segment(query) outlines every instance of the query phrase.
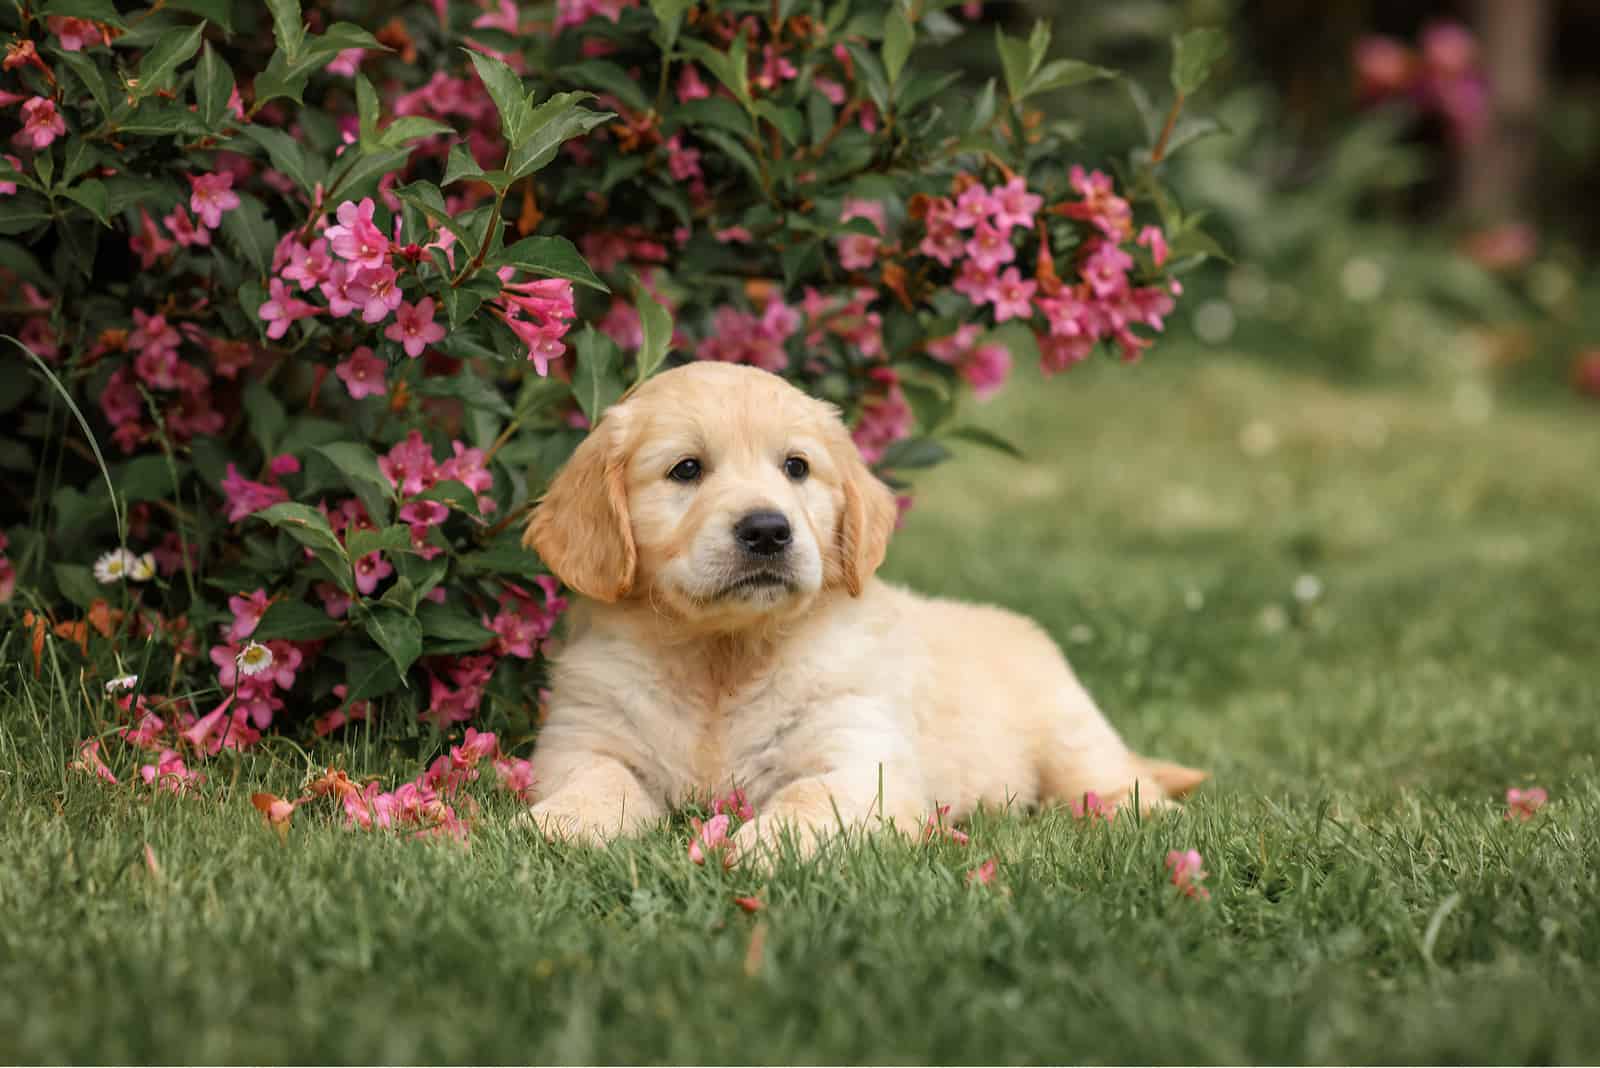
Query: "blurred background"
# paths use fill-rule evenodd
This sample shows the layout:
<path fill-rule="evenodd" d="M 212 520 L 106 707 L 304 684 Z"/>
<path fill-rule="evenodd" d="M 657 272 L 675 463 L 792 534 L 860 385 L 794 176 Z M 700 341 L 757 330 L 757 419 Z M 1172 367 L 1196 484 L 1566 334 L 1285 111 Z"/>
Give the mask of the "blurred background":
<path fill-rule="evenodd" d="M 1054 53 L 1130 71 L 1127 81 L 1091 83 L 1060 92 L 1046 121 L 1070 124 L 1086 159 L 1112 158 L 1141 143 L 1141 113 L 1161 121 L 1172 33 L 1201 24 L 1225 29 L 1232 50 L 1189 114 L 1174 138 L 1189 143 L 1168 163 L 1170 183 L 1231 258 L 1184 275 L 1186 293 L 1163 336 L 1138 365 L 1094 360 L 1046 383 L 1020 382 L 969 416 L 1023 444 L 1025 460 L 966 453 L 918 481 L 919 498 L 889 556 L 890 575 L 934 592 L 1000 601 L 1042 620 L 1133 743 L 1218 771 L 1219 782 L 1244 791 L 1347 789 L 1389 805 L 1415 789 L 1480 797 L 1500 782 L 1584 780 L 1600 750 L 1600 693 L 1593 672 L 1594 564 L 1600 557 L 1600 103 L 1600 3 L 1545 0 L 1120 0 L 985 2 L 980 16 L 1021 34 L 1039 17 L 1055 24 Z M 977 70 L 993 61 L 980 33 L 964 61 Z"/>
<path fill-rule="evenodd" d="M 1480 389 L 1543 392 L 1600 403 L 1600 318 L 1594 250 L 1600 234 L 1600 79 L 1600 2 L 1591 0 L 1133 0 L 990 0 L 982 16 L 1017 32 L 1041 17 L 1054 21 L 1056 52 L 1127 70 L 1144 86 L 1163 86 L 1172 32 L 1201 24 L 1226 30 L 1232 52 L 1191 113 L 1218 117 L 1186 128 L 1195 140 L 1171 162 L 1173 181 L 1188 209 L 1209 210 L 1208 226 L 1235 262 L 1196 277 L 1175 325 L 1205 345 L 1260 353 L 1343 381 L 1398 376 L 1453 386 L 1470 376 L 1462 404 L 1483 406 Z M 1061 92 L 1056 106 L 1090 149 L 1124 150 L 1138 105 L 1126 84 L 1098 83 Z"/>

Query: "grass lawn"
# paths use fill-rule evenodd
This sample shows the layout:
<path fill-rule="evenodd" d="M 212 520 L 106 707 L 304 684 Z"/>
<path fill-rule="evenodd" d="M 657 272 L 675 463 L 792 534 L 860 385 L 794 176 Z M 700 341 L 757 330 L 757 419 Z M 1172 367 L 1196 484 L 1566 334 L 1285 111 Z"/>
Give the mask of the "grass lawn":
<path fill-rule="evenodd" d="M 1216 771 L 1181 817 L 1083 828 L 1060 815 L 980 819 L 967 847 L 869 839 L 759 882 L 688 864 L 681 823 L 602 853 L 546 846 L 506 830 L 510 802 L 489 806 L 467 849 L 352 833 L 303 812 L 284 848 L 247 801 L 254 788 L 293 794 L 303 768 L 284 745 L 237 766 L 214 761 L 202 800 L 109 789 L 62 768 L 85 717 L 83 697 L 9 682 L 0 718 L 0 1053 L 5 1061 L 636 1061 L 743 1062 L 1592 1061 L 1600 1059 L 1600 717 L 1596 567 L 1600 549 L 1600 422 L 1574 406 L 1485 410 L 1447 390 L 1338 388 L 1169 345 L 1145 367 L 1082 369 L 1041 391 L 1024 382 L 978 416 L 1028 446 L 1027 463 L 972 452 L 933 474 L 892 551 L 887 573 L 928 591 L 1003 602 L 1043 620 L 1122 731 L 1142 750 Z M 1163 856 L 1175 847 L 1204 853 L 1212 899 L 1186 900 L 1164 881 Z M 1530 823 L 1503 820 L 1506 786 L 1547 786 L 1552 802 Z M 1000 866 L 993 886 L 967 888 L 963 873 L 991 855 Z M 381 752 L 356 749 L 343 756 L 353 770 L 386 770 Z M 767 909 L 748 917 L 731 900 L 758 890 Z"/>

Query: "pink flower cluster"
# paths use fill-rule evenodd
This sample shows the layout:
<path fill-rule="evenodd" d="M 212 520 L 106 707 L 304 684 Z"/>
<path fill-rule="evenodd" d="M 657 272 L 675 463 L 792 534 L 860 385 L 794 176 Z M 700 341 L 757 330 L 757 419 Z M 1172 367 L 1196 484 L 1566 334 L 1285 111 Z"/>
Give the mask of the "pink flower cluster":
<path fill-rule="evenodd" d="M 1116 818 L 1116 807 L 1114 803 L 1102 798 L 1095 791 L 1088 791 L 1080 797 L 1069 801 L 1069 808 L 1075 820 L 1092 823 L 1100 819 L 1109 824 Z"/>
<path fill-rule="evenodd" d="M 1199 883 L 1208 876 L 1203 869 L 1202 856 L 1198 851 L 1191 849 L 1186 851 L 1173 850 L 1167 854 L 1166 863 L 1170 882 L 1179 889 L 1183 896 L 1205 900 L 1210 898 L 1210 891 Z"/>
<path fill-rule="evenodd" d="M 505 268 L 498 272 L 503 284 L 501 292 L 490 304 L 490 308 L 528 348 L 526 355 L 540 376 L 548 375 L 551 362 L 561 357 L 567 351 L 563 339 L 576 316 L 575 298 L 572 283 L 564 279 L 546 279 L 512 282 L 513 269 Z"/>
<path fill-rule="evenodd" d="M 978 324 L 965 324 L 953 334 L 930 342 L 925 347 L 931 357 L 956 368 L 961 376 L 972 388 L 977 399 L 981 401 L 989 399 L 1002 387 L 1012 368 L 1012 358 L 1009 348 L 1003 344 L 994 342 L 979 344 L 981 328 Z"/>
<path fill-rule="evenodd" d="M 852 436 L 864 461 L 872 465 L 881 460 L 890 445 L 909 436 L 914 423 L 914 414 L 899 385 L 898 374 L 889 366 L 871 368 L 869 375 L 875 386 L 864 398 L 858 420 Z"/>
<path fill-rule="evenodd" d="M 721 306 L 714 314 L 714 327 L 695 349 L 696 359 L 748 364 L 773 372 L 780 372 L 787 368 L 789 360 L 785 345 L 801 326 L 801 317 L 795 310 L 775 297 L 767 302 L 759 316 L 731 306 Z"/>
<path fill-rule="evenodd" d="M 201 719 L 185 736 L 198 747 L 213 752 L 229 744 L 228 730 L 241 718 L 258 732 L 271 724 L 274 714 L 285 706 L 280 692 L 291 691 L 305 656 L 301 643 L 273 639 L 264 643 L 271 656 L 270 664 L 265 671 L 247 673 L 239 669 L 237 661 L 271 602 L 264 588 L 250 594 L 230 597 L 227 604 L 234 618 L 224 628 L 223 641 L 211 648 L 208 656 L 217 669 L 219 687 L 230 696 L 211 713 Z M 242 748 L 252 744 L 256 738 L 241 735 L 236 738 Z M 224 715 L 230 726 L 224 726 Z"/>
<path fill-rule="evenodd" d="M 163 428 L 176 443 L 186 443 L 195 437 L 219 434 L 225 421 L 212 392 L 213 378 L 234 379 L 253 361 L 251 349 L 210 337 L 194 323 L 175 325 L 164 316 L 134 309 L 132 331 L 105 333 L 90 352 L 93 359 L 118 351 L 133 353 L 134 359 L 117 366 L 99 397 L 100 409 L 113 429 L 112 436 L 124 453 L 131 453 L 155 434 L 155 423 L 149 420 L 142 389 L 150 394 L 159 406 Z M 180 358 L 180 352 L 185 345 L 205 353 L 204 367 Z"/>
<path fill-rule="evenodd" d="M 1469 29 L 1454 21 L 1434 21 L 1422 30 L 1419 53 L 1395 38 L 1373 34 L 1360 39 L 1355 46 L 1353 59 L 1360 97 L 1371 104 L 1394 99 L 1410 100 L 1422 112 L 1436 114 L 1444 120 L 1453 142 L 1459 146 L 1471 144 L 1484 134 L 1490 115 L 1488 83 L 1479 63 L 1477 40 Z"/>
<path fill-rule="evenodd" d="M 16 581 L 16 573 L 14 565 L 6 554 L 9 547 L 9 540 L 4 531 L 0 531 L 0 605 L 8 603 L 14 596 Z"/>
<path fill-rule="evenodd" d="M 485 613 L 482 624 L 497 636 L 490 650 L 497 656 L 511 656 L 521 659 L 532 659 L 540 645 L 549 635 L 568 602 L 558 595 L 559 583 L 554 577 L 541 575 L 533 578 L 543 597 L 537 598 L 523 586 L 506 583 L 498 601 L 499 612 L 492 618 Z"/>
<path fill-rule="evenodd" d="M 494 483 L 485 452 L 456 439 L 451 442 L 452 456 L 442 461 L 435 460 L 432 449 L 418 430 L 411 430 L 405 439 L 394 446 L 378 462 L 381 471 L 402 498 L 401 520 L 412 524 L 415 544 L 418 528 L 436 526 L 445 516 L 436 509 L 419 507 L 408 514 L 407 509 L 414 505 L 437 504 L 441 502 L 406 502 L 405 498 L 412 498 L 445 481 L 459 482 L 475 493 L 479 513 L 488 514 L 496 510 L 497 503 L 491 494 Z"/>
<path fill-rule="evenodd" d="M 935 811 L 928 816 L 923 832 L 923 839 L 928 842 L 938 838 L 948 839 L 959 845 L 968 845 L 971 839 L 967 833 L 953 826 L 947 826 L 945 820 L 952 808 L 948 803 L 936 807 Z"/>
<path fill-rule="evenodd" d="M 239 473 L 234 463 L 227 463 L 224 477 L 220 484 L 225 500 L 227 522 L 236 523 L 259 511 L 289 500 L 289 492 L 277 482 L 279 477 L 297 472 L 300 466 L 298 460 L 286 454 L 275 458 L 269 463 L 265 482 L 247 479 Z"/>
<path fill-rule="evenodd" d="M 1525 790 L 1513 787 L 1506 790 L 1507 809 L 1505 819 L 1525 822 L 1531 820 L 1548 801 L 1548 792 L 1540 787 L 1533 787 Z"/>

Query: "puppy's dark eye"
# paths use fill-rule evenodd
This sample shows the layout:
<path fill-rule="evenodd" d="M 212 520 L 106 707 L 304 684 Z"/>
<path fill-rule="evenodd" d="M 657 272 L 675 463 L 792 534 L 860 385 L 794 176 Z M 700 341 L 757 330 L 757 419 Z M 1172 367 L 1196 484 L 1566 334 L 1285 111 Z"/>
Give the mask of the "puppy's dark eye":
<path fill-rule="evenodd" d="M 703 473 L 701 462 L 697 459 L 689 458 L 680 461 L 668 472 L 668 478 L 674 481 L 682 483 L 693 483 L 698 481 Z"/>
<path fill-rule="evenodd" d="M 784 467 L 786 475 L 794 481 L 801 481 L 809 475 L 809 464 L 803 457 L 793 456 L 785 460 Z"/>

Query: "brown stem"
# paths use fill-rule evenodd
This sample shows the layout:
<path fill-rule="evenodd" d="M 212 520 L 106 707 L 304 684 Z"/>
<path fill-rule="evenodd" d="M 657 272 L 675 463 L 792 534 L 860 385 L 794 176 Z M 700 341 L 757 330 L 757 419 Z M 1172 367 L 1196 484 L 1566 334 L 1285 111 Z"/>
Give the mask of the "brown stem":
<path fill-rule="evenodd" d="M 1185 101 L 1184 94 L 1180 91 L 1175 94 L 1174 101 L 1168 113 L 1161 133 L 1151 155 L 1151 165 L 1159 164 L 1164 158 L 1168 144 Z"/>

